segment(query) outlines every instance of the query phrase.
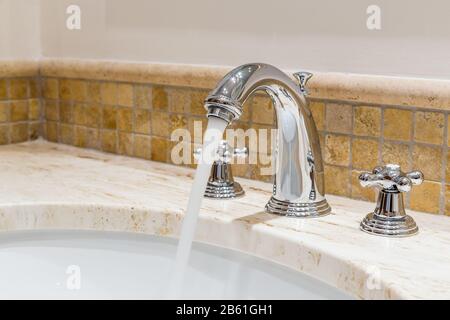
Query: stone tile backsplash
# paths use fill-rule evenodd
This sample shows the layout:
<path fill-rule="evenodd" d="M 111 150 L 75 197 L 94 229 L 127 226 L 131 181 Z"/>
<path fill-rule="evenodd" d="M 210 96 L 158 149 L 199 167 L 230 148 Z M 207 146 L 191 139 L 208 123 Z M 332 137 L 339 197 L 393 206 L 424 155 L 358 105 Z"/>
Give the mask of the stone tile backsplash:
<path fill-rule="evenodd" d="M 0 144 L 22 142 L 42 136 L 50 141 L 151 160 L 171 163 L 170 152 L 176 142 L 170 140 L 171 131 L 180 128 L 188 129 L 193 134 L 195 121 L 202 121 L 204 129 L 206 122 L 203 101 L 210 90 L 148 83 L 126 82 L 41 76 L 32 77 L 0 79 Z M 447 110 L 424 109 L 413 106 L 379 105 L 321 99 L 310 99 L 310 108 L 319 131 L 325 168 L 326 192 L 351 198 L 374 201 L 376 191 L 359 187 L 358 174 L 384 163 L 399 163 L 404 171 L 416 168 L 424 172 L 426 180 L 421 186 L 416 186 L 405 198 L 408 207 L 415 210 L 450 215 L 450 156 L 448 149 L 450 142 Z M 233 128 L 264 128 L 269 129 L 274 127 L 274 110 L 268 97 L 257 95 L 245 104 L 246 110 L 239 122 L 233 124 Z M 263 163 L 253 164 L 236 164 L 233 169 L 235 176 L 270 181 L 271 177 L 260 173 Z"/>
<path fill-rule="evenodd" d="M 35 139 L 39 136 L 40 123 L 40 99 L 39 82 L 37 77 L 27 77 L 25 78 L 0 78 L 0 144 L 5 144 L 22 142 Z"/>

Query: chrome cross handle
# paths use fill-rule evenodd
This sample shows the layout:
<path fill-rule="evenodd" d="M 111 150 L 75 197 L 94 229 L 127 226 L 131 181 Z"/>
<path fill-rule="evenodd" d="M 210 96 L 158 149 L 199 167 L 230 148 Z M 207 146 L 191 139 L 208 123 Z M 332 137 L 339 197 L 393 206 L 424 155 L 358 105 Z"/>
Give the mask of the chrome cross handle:
<path fill-rule="evenodd" d="M 207 198 L 218 199 L 231 199 L 245 195 L 241 185 L 234 180 L 231 168 L 231 161 L 233 157 L 244 158 L 249 154 L 247 148 L 233 148 L 223 139 L 219 144 L 217 152 L 217 157 L 212 166 L 206 189 L 204 196 Z M 201 155 L 202 149 L 199 148 L 194 151 L 194 156 L 197 160 Z"/>
<path fill-rule="evenodd" d="M 406 215 L 403 202 L 403 192 L 409 192 L 413 185 L 420 185 L 423 181 L 424 177 L 422 172 L 418 171 L 413 171 L 406 173 L 402 172 L 399 165 L 393 164 L 389 164 L 374 168 L 372 172 L 365 172 L 359 175 L 360 184 L 364 187 L 376 187 L 380 189 L 375 210 L 367 215 L 361 223 L 360 227 L 364 231 L 372 234 L 399 237 L 412 235 L 418 233 L 418 228 L 412 217 Z"/>
<path fill-rule="evenodd" d="M 360 174 L 359 178 L 360 184 L 364 187 L 378 187 L 387 192 L 393 192 L 397 191 L 402 192 L 409 192 L 413 185 L 420 185 L 423 181 L 423 176 L 422 172 L 418 171 L 412 171 L 408 173 L 402 172 L 399 165 L 393 164 L 388 164 L 384 166 L 380 166 L 373 169 L 372 173 L 367 172 Z"/>
<path fill-rule="evenodd" d="M 240 148 L 233 148 L 229 145 L 227 141 L 223 140 L 222 139 L 219 143 L 218 149 L 216 152 L 217 157 L 216 161 L 218 161 L 226 163 L 231 163 L 232 158 L 236 157 L 239 158 L 244 158 L 248 156 L 248 150 L 246 147 Z M 194 157 L 195 159 L 199 159 L 201 155 L 202 149 L 203 148 L 198 148 L 194 150 Z"/>

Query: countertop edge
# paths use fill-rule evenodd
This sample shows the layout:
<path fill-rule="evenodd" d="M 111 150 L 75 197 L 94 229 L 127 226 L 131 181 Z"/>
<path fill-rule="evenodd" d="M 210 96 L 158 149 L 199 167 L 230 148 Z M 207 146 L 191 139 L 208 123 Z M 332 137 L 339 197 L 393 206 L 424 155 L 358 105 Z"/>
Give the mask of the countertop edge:
<path fill-rule="evenodd" d="M 199 217 L 195 241 L 229 249 L 258 257 L 306 274 L 341 290 L 359 299 L 409 299 L 413 298 L 398 287 L 390 286 L 389 281 L 381 278 L 380 288 L 374 291 L 365 289 L 365 284 L 370 276 L 366 271 L 366 266 L 353 262 L 343 260 L 339 257 L 312 246 L 307 242 L 298 243 L 295 238 L 284 235 L 278 229 L 266 224 L 254 224 L 244 219 L 231 220 L 225 215 L 218 215 L 202 212 Z M 83 203 L 48 202 L 44 203 L 10 204 L 0 204 L 0 232 L 22 231 L 69 230 L 122 232 L 139 233 L 164 237 L 179 238 L 184 213 L 167 210 L 160 211 L 145 206 L 111 205 L 103 203 Z M 293 264 L 288 257 L 296 256 L 295 262 L 302 261 L 301 266 Z M 238 231 L 240 235 L 238 240 L 229 237 L 228 234 L 236 234 Z M 335 274 L 340 270 L 337 278 Z M 58 218 L 54 219 L 57 212 Z M 258 246 L 254 244 L 260 242 Z"/>

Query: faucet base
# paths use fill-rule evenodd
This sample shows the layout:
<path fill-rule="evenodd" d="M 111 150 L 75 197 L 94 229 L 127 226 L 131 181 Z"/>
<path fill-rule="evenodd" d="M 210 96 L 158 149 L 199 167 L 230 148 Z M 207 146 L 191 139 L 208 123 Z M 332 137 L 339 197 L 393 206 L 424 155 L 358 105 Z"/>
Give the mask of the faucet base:
<path fill-rule="evenodd" d="M 383 236 L 396 237 L 405 237 L 414 235 L 418 233 L 418 227 L 412 217 L 408 215 L 398 216 L 393 217 L 381 216 L 375 213 L 369 213 L 363 220 L 360 225 L 360 229 L 365 232 L 370 234 Z"/>
<path fill-rule="evenodd" d="M 221 182 L 213 181 L 215 182 L 208 181 L 204 196 L 205 198 L 221 200 L 222 199 L 232 199 L 242 197 L 245 193 L 240 184 L 235 181 L 225 181 Z"/>
<path fill-rule="evenodd" d="M 331 208 L 325 199 L 318 202 L 302 203 L 295 203 L 287 201 L 282 201 L 277 199 L 272 196 L 265 208 L 266 212 L 271 213 L 278 214 L 290 217 L 307 218 L 311 218 L 325 216 L 331 212 Z"/>

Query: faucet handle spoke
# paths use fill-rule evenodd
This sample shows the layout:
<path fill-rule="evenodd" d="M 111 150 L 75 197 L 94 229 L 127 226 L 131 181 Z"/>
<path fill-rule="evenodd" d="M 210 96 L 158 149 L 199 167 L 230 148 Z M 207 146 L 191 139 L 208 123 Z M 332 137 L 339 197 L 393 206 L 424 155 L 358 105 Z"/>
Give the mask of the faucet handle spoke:
<path fill-rule="evenodd" d="M 423 181 L 423 173 L 419 171 L 412 171 L 408 173 L 402 172 L 399 165 L 393 164 L 386 164 L 388 165 L 375 167 L 371 173 L 367 172 L 360 173 L 359 179 L 361 186 L 366 187 L 378 187 L 385 191 L 392 192 L 409 192 L 413 185 L 420 185 Z"/>
<path fill-rule="evenodd" d="M 304 71 L 300 71 L 293 74 L 293 75 L 296 79 L 299 86 L 301 92 L 306 95 L 308 94 L 308 91 L 306 87 L 307 83 L 309 80 L 313 75 L 312 73 Z"/>
<path fill-rule="evenodd" d="M 246 158 L 248 155 L 248 150 L 246 147 L 238 148 L 234 148 L 230 146 L 226 140 L 220 140 L 216 153 L 215 162 L 219 161 L 225 163 L 231 163 L 231 159 L 235 157 L 238 158 Z M 196 148 L 193 152 L 194 158 L 198 160 L 201 158 L 202 148 Z"/>

